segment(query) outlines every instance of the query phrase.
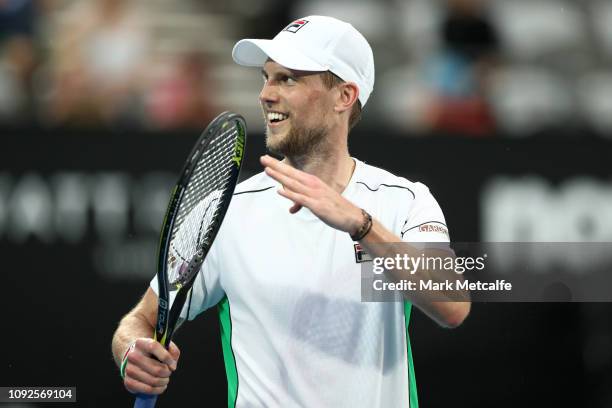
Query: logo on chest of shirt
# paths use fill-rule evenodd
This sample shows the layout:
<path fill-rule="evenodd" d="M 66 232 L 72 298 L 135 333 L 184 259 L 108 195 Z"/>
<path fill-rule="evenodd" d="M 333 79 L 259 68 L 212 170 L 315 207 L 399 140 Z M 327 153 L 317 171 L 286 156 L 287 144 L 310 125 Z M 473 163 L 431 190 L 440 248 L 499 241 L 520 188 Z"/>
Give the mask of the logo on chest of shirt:
<path fill-rule="evenodd" d="M 371 262 L 372 260 L 371 256 L 370 255 L 360 244 L 356 243 L 357 244 L 354 244 L 355 257 L 356 263 Z"/>

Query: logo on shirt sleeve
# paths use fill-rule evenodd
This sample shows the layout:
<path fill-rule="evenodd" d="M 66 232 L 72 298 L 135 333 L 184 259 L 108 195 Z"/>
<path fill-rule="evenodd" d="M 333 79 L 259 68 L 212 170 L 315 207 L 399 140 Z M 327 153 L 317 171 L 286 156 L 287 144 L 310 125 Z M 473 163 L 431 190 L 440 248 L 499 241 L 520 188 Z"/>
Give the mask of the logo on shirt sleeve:
<path fill-rule="evenodd" d="M 448 231 L 446 227 L 440 224 L 438 224 L 427 223 L 419 226 L 418 229 L 419 232 L 433 232 L 442 233 L 446 235 L 447 236 L 449 235 Z"/>
<path fill-rule="evenodd" d="M 356 243 L 357 244 L 354 244 L 355 257 L 356 263 L 371 262 L 372 260 L 371 256 L 370 255 L 360 244 Z"/>
<path fill-rule="evenodd" d="M 293 33 L 295 33 L 305 25 L 308 23 L 308 20 L 300 19 L 302 20 L 297 20 L 291 23 L 286 27 L 282 31 L 287 31 Z"/>

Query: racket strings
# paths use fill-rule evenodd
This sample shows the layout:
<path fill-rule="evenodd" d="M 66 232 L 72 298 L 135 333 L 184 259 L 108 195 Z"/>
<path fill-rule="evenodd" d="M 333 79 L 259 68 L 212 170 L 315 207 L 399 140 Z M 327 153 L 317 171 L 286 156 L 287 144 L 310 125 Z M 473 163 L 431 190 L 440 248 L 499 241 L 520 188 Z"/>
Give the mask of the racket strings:
<path fill-rule="evenodd" d="M 194 167 L 193 172 L 186 188 L 172 231 L 170 245 L 174 256 L 169 257 L 168 274 L 169 282 L 184 282 L 190 278 L 187 263 L 206 242 L 215 225 L 217 215 L 222 203 L 221 198 L 231 178 L 235 145 L 239 129 L 233 124 L 211 141 L 205 153 L 201 155 L 198 162 Z"/>

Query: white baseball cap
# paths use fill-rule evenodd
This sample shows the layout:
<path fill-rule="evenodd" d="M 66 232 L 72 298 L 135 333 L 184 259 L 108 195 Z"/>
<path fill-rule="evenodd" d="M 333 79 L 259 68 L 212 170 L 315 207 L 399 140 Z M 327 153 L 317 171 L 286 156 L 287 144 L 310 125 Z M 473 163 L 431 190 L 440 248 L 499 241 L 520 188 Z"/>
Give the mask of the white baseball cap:
<path fill-rule="evenodd" d="M 330 71 L 345 81 L 356 83 L 359 89 L 359 99 L 363 108 L 373 89 L 374 81 L 374 62 L 372 50 L 366 39 L 350 24 L 331 17 L 321 16 L 309 16 L 294 21 L 277 34 L 272 40 L 262 39 L 243 39 L 237 42 L 233 48 L 232 55 L 235 62 L 244 66 L 263 66 L 269 57 L 273 60 L 286 68 L 305 71 Z"/>

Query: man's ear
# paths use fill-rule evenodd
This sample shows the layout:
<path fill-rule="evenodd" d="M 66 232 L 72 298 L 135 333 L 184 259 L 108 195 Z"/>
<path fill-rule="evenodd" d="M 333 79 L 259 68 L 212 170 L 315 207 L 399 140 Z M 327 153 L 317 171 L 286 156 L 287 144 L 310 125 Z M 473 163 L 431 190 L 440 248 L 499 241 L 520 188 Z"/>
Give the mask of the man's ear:
<path fill-rule="evenodd" d="M 336 102 L 334 109 L 337 113 L 338 112 L 350 111 L 355 103 L 358 103 L 359 90 L 357 85 L 352 82 L 345 82 L 338 85 L 339 97 Z"/>

